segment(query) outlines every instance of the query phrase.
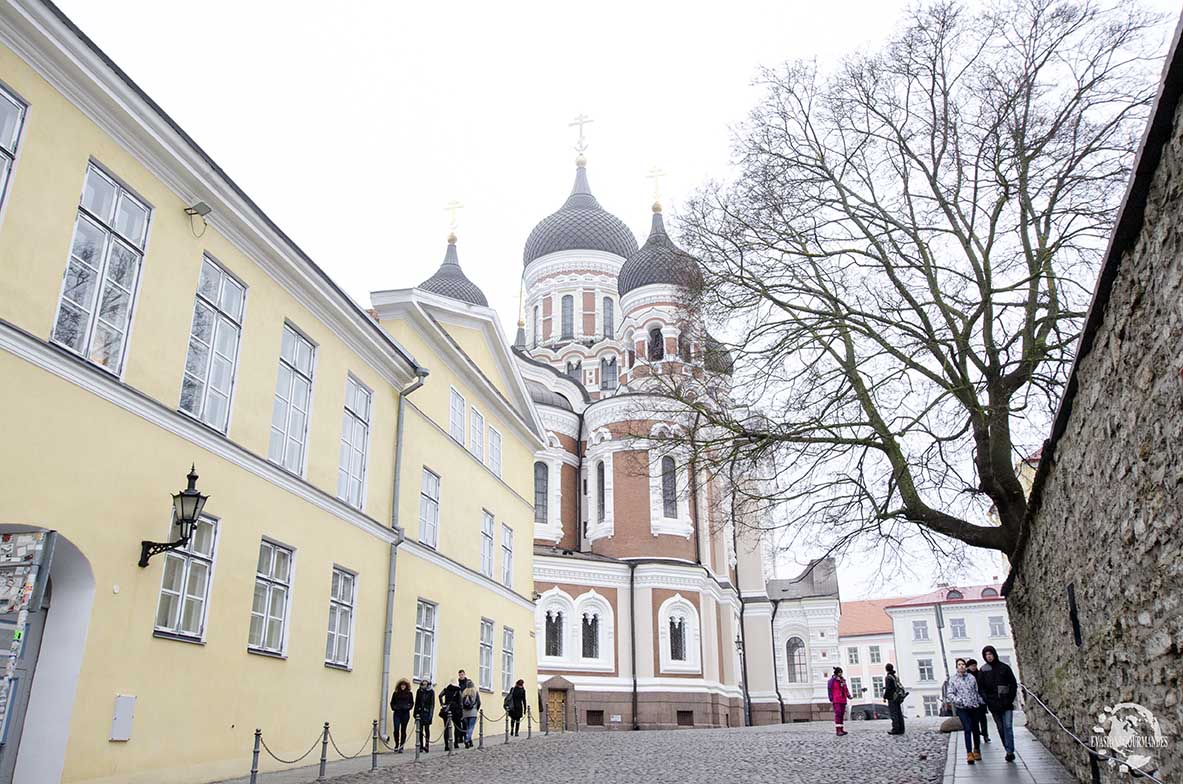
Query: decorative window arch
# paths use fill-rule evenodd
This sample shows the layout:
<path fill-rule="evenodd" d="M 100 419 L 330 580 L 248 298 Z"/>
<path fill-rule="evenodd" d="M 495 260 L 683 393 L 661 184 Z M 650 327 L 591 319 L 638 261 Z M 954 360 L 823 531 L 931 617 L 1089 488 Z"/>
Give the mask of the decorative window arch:
<path fill-rule="evenodd" d="M 786 643 L 787 682 L 803 684 L 808 682 L 808 673 L 805 644 L 800 636 L 792 636 Z"/>
<path fill-rule="evenodd" d="M 600 361 L 600 388 L 605 391 L 610 390 L 615 390 L 618 386 L 618 376 L 619 378 L 617 359 L 615 355 L 607 357 L 602 357 Z"/>
<path fill-rule="evenodd" d="M 991 587 L 989 587 L 982 590 L 981 594 L 981 598 L 996 598 L 1000 595 L 997 590 Z"/>
<path fill-rule="evenodd" d="M 700 622 L 698 612 L 694 604 L 678 593 L 661 604 L 658 614 L 661 671 L 665 672 L 696 673 L 701 672 L 701 661 Z"/>
<path fill-rule="evenodd" d="M 535 461 L 534 466 L 534 490 L 535 524 L 544 526 L 549 523 L 549 466 L 541 461 Z"/>
<path fill-rule="evenodd" d="M 572 617 L 579 620 L 579 646 L 577 650 L 573 649 L 571 658 L 578 660 L 573 665 L 580 669 L 610 670 L 614 665 L 614 615 L 612 607 L 605 597 L 592 589 L 575 599 L 575 613 Z"/>
<path fill-rule="evenodd" d="M 558 588 L 553 588 L 540 596 L 536 611 L 536 633 L 540 641 L 541 659 L 554 663 L 568 657 L 571 653 L 568 639 L 571 619 L 575 617 L 574 603 L 570 595 Z"/>
<path fill-rule="evenodd" d="M 658 361 L 663 360 L 665 355 L 664 338 L 660 327 L 653 327 L 648 332 L 648 359 L 651 361 Z"/>
<path fill-rule="evenodd" d="M 615 337 L 615 324 L 614 303 L 611 297 L 605 296 L 602 301 L 603 338 L 611 339 Z"/>
<path fill-rule="evenodd" d="M 959 600 L 965 598 L 962 592 L 956 589 L 952 589 L 947 592 L 946 596 L 946 600 Z"/>

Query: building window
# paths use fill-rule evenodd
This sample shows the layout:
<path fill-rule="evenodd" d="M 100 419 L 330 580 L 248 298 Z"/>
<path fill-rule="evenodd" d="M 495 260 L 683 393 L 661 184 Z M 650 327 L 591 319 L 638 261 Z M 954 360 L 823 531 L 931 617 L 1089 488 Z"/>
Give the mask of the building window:
<path fill-rule="evenodd" d="M 648 358 L 652 361 L 659 361 L 664 359 L 664 339 L 660 327 L 655 327 L 649 331 L 648 350 Z"/>
<path fill-rule="evenodd" d="M 925 717 L 934 717 L 939 716 L 939 697 L 936 695 L 923 695 L 923 708 Z"/>
<path fill-rule="evenodd" d="M 352 626 L 354 614 L 355 588 L 355 575 L 343 569 L 334 567 L 332 571 L 330 599 L 325 659 L 327 663 L 346 667 L 350 666 Z"/>
<path fill-rule="evenodd" d="M 600 385 L 602 390 L 615 390 L 618 385 L 618 369 L 616 356 L 600 358 L 600 369 L 601 381 Z"/>
<path fill-rule="evenodd" d="M 582 617 L 582 656 L 586 659 L 599 659 L 599 628 L 600 622 L 598 614 L 593 612 L 585 612 Z"/>
<path fill-rule="evenodd" d="M 502 524 L 502 584 L 512 587 L 513 581 L 513 534 L 512 530 L 509 526 Z"/>
<path fill-rule="evenodd" d="M 989 628 L 989 633 L 991 637 L 1001 637 L 1006 636 L 1006 626 L 1004 617 L 1000 616 L 992 616 L 988 618 Z"/>
<path fill-rule="evenodd" d="M 310 407 L 314 349 L 311 343 L 286 323 L 283 328 L 280 358 L 269 444 L 269 459 L 296 474 L 302 474 Z"/>
<path fill-rule="evenodd" d="M 963 594 L 958 590 L 954 589 L 948 591 L 946 595 L 946 601 L 960 600 L 964 598 Z"/>
<path fill-rule="evenodd" d="M 566 375 L 573 380 L 582 383 L 582 365 L 581 361 L 568 361 L 566 364 Z"/>
<path fill-rule="evenodd" d="M 213 565 L 216 530 L 216 521 L 201 516 L 188 543 L 184 546 L 168 552 L 165 561 L 154 629 L 162 632 L 196 638 L 203 638 L 210 581 Z"/>
<path fill-rule="evenodd" d="M 276 653 L 283 652 L 290 591 L 291 571 L 293 556 L 292 550 L 263 539 L 260 544 L 248 642 L 250 648 Z"/>
<path fill-rule="evenodd" d="M 16 153 L 25 114 L 26 105 L 0 87 L 0 205 L 2 205 L 7 185 L 15 160 Z"/>
<path fill-rule="evenodd" d="M 223 433 L 227 430 L 231 394 L 236 370 L 245 292 L 244 287 L 207 256 L 202 262 L 182 384 L 180 408 Z"/>
<path fill-rule="evenodd" d="M 677 518 L 676 468 L 674 458 L 665 455 L 661 461 L 662 487 L 663 515 L 667 518 Z"/>
<path fill-rule="evenodd" d="M 477 459 L 483 462 L 484 458 L 484 417 L 474 408 L 472 407 L 470 421 L 470 450 Z"/>
<path fill-rule="evenodd" d="M 967 632 L 965 619 L 961 618 L 951 618 L 950 623 L 951 639 L 967 639 Z"/>
<path fill-rule="evenodd" d="M 787 642 L 786 647 L 787 657 L 788 683 L 806 683 L 808 679 L 805 655 L 805 645 L 801 637 L 792 637 Z"/>
<path fill-rule="evenodd" d="M 437 616 L 437 608 L 435 604 L 424 600 L 419 600 L 417 604 L 415 642 L 413 657 L 413 668 L 415 681 L 434 681 L 434 662 Z"/>
<path fill-rule="evenodd" d="M 514 684 L 513 672 L 514 662 L 514 631 L 507 627 L 503 627 L 503 637 L 502 658 L 501 662 L 502 670 L 502 689 L 503 693 L 508 693 L 512 688 Z"/>
<path fill-rule="evenodd" d="M 481 619 L 480 626 L 480 645 L 478 665 L 478 684 L 480 689 L 487 690 L 492 690 L 493 682 L 493 655 L 494 633 L 494 621 L 486 619 Z"/>
<path fill-rule="evenodd" d="M 857 647 L 851 647 L 847 649 L 848 657 L 848 664 L 859 664 L 859 651 Z"/>
<path fill-rule="evenodd" d="M 873 676 L 872 679 L 873 699 L 882 699 L 885 688 L 885 680 L 883 676 Z"/>
<path fill-rule="evenodd" d="M 502 438 L 500 433 L 494 428 L 490 426 L 488 438 L 489 444 L 488 465 L 495 475 L 500 477 L 502 472 Z"/>
<path fill-rule="evenodd" d="M 539 461 L 534 464 L 534 515 L 535 525 L 548 525 L 549 467 L 546 463 Z"/>
<path fill-rule="evenodd" d="M 547 610 L 545 621 L 545 655 L 549 657 L 561 657 L 563 653 L 563 612 L 558 610 Z"/>
<path fill-rule="evenodd" d="M 928 641 L 929 639 L 927 620 L 915 620 L 913 623 L 914 640 L 919 641 Z"/>
<path fill-rule="evenodd" d="M 609 339 L 614 338 L 615 329 L 614 326 L 614 301 L 609 297 L 604 297 L 602 302 L 603 312 L 603 337 Z"/>
<path fill-rule="evenodd" d="M 465 416 L 466 406 L 464 397 L 453 387 L 450 392 L 449 421 L 449 432 L 452 438 L 463 445 L 465 441 Z"/>
<path fill-rule="evenodd" d="M 540 309 L 538 305 L 533 306 L 533 347 L 537 347 L 541 338 L 541 324 Z"/>
<path fill-rule="evenodd" d="M 932 659 L 917 659 L 918 669 L 918 680 L 923 681 L 931 681 L 935 680 L 933 661 Z"/>
<path fill-rule="evenodd" d="M 574 303 L 572 295 L 564 295 L 561 299 L 561 340 L 570 340 L 574 338 Z"/>
<path fill-rule="evenodd" d="M 440 492 L 440 477 L 424 467 L 422 476 L 419 521 L 420 523 L 419 542 L 433 548 L 438 545 L 439 512 Z"/>
<path fill-rule="evenodd" d="M 605 465 L 603 460 L 599 460 L 596 465 L 596 497 L 597 521 L 604 524 L 606 517 L 605 488 Z"/>
<path fill-rule="evenodd" d="M 143 255 L 150 209 L 92 164 L 87 171 L 52 336 L 52 340 L 98 365 L 118 374 L 121 370 L 126 341 Z"/>
<path fill-rule="evenodd" d="M 691 360 L 691 352 L 689 338 L 683 333 L 678 334 L 677 342 L 678 354 L 681 360 L 685 363 L 689 363 Z"/>
<path fill-rule="evenodd" d="M 881 657 L 880 646 L 876 645 L 874 646 L 869 646 L 869 655 L 870 663 L 881 663 Z"/>
<path fill-rule="evenodd" d="M 363 504 L 368 436 L 373 394 L 351 376 L 347 376 L 345 405 L 340 448 L 340 462 L 338 476 L 338 497 L 350 505 L 360 509 Z"/>
<path fill-rule="evenodd" d="M 494 516 L 485 510 L 482 516 L 481 539 L 481 571 L 486 576 L 492 578 L 494 566 Z"/>
<path fill-rule="evenodd" d="M 984 588 L 981 593 L 981 598 L 985 599 L 988 598 L 995 598 L 999 596 L 998 591 L 993 588 Z"/>
<path fill-rule="evenodd" d="M 674 661 L 686 661 L 686 625 L 685 618 L 680 616 L 671 616 L 668 621 L 670 630 L 670 658 Z"/>
<path fill-rule="evenodd" d="M 858 701 L 861 697 L 862 693 L 861 678 L 857 677 L 851 677 L 849 683 L 849 685 L 852 699 Z"/>

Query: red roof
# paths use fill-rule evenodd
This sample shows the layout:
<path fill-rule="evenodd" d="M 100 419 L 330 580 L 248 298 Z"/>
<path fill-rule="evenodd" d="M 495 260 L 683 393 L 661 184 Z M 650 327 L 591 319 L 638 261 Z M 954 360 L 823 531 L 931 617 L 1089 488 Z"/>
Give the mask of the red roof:
<path fill-rule="evenodd" d="M 904 598 L 888 598 L 857 601 L 843 601 L 840 605 L 839 637 L 849 636 L 879 634 L 891 634 L 893 630 L 892 620 L 884 610 L 888 607 L 908 600 Z"/>
<path fill-rule="evenodd" d="M 922 605 L 930 605 L 935 603 L 950 604 L 970 603 L 980 601 L 1001 601 L 1000 591 L 1001 583 L 988 584 L 972 586 L 947 586 L 922 595 L 903 599 L 889 600 L 886 606 L 891 607 Z M 948 599 L 948 593 L 954 591 L 960 592 L 962 599 Z M 987 589 L 993 589 L 994 596 L 983 597 L 982 592 Z"/>

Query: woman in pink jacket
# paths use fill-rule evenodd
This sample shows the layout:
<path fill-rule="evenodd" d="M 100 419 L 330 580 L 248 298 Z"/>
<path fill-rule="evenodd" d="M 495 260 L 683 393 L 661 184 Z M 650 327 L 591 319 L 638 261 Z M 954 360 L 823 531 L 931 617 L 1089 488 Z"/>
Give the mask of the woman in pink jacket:
<path fill-rule="evenodd" d="M 841 667 L 835 667 L 833 675 L 828 682 L 828 693 L 829 699 L 833 705 L 836 734 L 842 736 L 848 734 L 844 728 L 844 719 L 848 701 L 851 696 Z"/>

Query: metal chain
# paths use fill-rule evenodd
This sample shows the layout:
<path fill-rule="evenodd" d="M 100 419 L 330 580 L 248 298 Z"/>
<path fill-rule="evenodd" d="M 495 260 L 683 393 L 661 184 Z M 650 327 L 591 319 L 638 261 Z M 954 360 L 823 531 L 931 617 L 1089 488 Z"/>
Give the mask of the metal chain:
<path fill-rule="evenodd" d="M 503 713 L 500 717 L 492 718 L 485 716 L 485 720 L 495 722 L 500 721 L 506 717 L 507 713 Z"/>
<path fill-rule="evenodd" d="M 310 748 L 302 755 L 294 760 L 286 760 L 278 756 L 271 751 L 261 733 L 260 740 L 262 746 L 272 758 L 281 763 L 290 765 L 295 764 L 301 761 L 305 758 L 315 749 L 316 745 L 322 741 L 322 736 L 318 736 Z"/>
<path fill-rule="evenodd" d="M 337 754 L 344 759 L 354 759 L 360 756 L 372 742 L 372 737 L 367 738 L 360 751 L 352 756 L 348 756 L 342 753 L 337 745 L 330 729 L 328 734 L 330 742 Z"/>

